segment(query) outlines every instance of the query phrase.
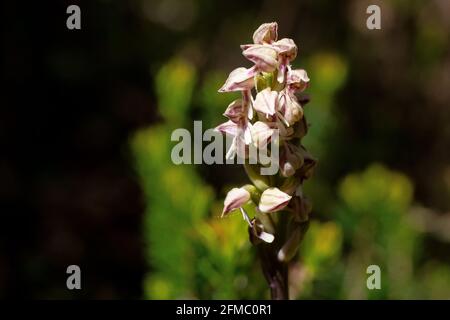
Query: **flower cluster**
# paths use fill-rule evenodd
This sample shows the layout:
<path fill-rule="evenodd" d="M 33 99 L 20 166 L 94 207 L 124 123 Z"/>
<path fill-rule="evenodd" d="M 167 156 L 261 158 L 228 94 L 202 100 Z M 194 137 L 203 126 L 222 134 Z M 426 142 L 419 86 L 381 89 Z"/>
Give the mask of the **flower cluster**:
<path fill-rule="evenodd" d="M 269 214 L 283 210 L 292 212 L 292 222 L 300 223 L 306 220 L 311 207 L 302 194 L 301 187 L 303 180 L 309 177 L 316 162 L 302 145 L 300 140 L 307 133 L 307 126 L 303 111 L 302 103 L 295 94 L 306 89 L 310 80 L 304 69 L 292 69 L 290 62 L 296 58 L 299 49 L 292 39 L 285 38 L 278 40 L 278 26 L 276 22 L 262 24 L 253 34 L 253 44 L 241 45 L 242 55 L 254 64 L 251 68 L 240 67 L 233 70 L 219 92 L 241 92 L 241 98 L 231 102 L 224 114 L 229 120 L 215 129 L 234 138 L 226 156 L 229 160 L 236 156 L 246 159 L 245 165 L 246 171 L 253 184 L 230 190 L 224 202 L 223 217 L 238 208 L 251 229 L 251 238 L 253 242 L 263 241 L 271 243 L 274 239 L 277 227 L 273 224 L 274 219 L 267 219 Z M 259 149 L 266 148 L 270 144 L 275 144 L 279 151 L 278 167 L 280 173 L 275 176 L 261 176 L 256 168 L 263 166 L 260 162 L 255 165 L 249 165 L 249 146 Z M 243 206 L 252 203 L 256 206 L 256 214 L 251 220 Z"/>

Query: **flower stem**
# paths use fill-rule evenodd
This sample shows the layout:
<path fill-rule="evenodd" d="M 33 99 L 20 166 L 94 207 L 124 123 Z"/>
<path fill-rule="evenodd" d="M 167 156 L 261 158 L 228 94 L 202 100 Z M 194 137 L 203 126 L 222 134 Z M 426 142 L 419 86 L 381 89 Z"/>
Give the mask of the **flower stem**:
<path fill-rule="evenodd" d="M 260 258 L 262 270 L 269 287 L 271 294 L 271 300 L 289 300 L 288 271 L 288 263 L 279 261 L 278 258 L 278 252 L 285 242 L 286 240 L 286 232 L 289 215 L 287 212 L 282 211 L 276 213 L 278 219 L 277 219 L 275 227 L 276 228 L 275 233 L 277 236 L 273 243 L 262 243 L 258 245 L 258 253 Z"/>
<path fill-rule="evenodd" d="M 277 260 L 277 251 L 273 244 L 262 243 L 258 245 L 258 250 L 262 268 L 265 278 L 269 286 L 272 300 L 289 300 L 288 285 L 288 265 Z"/>

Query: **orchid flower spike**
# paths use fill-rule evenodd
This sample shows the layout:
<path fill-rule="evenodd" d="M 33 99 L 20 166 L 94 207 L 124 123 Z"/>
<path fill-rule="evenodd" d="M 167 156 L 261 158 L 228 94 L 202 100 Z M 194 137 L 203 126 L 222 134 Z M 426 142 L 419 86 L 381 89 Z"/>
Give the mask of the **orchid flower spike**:
<path fill-rule="evenodd" d="M 282 263 L 286 263 L 295 256 L 296 251 L 306 229 L 306 225 L 312 208 L 310 203 L 301 192 L 304 181 L 311 177 L 317 162 L 302 144 L 302 138 L 307 134 L 308 124 L 305 118 L 304 106 L 307 101 L 300 93 L 307 89 L 310 82 L 307 72 L 302 69 L 293 69 L 291 63 L 299 54 L 298 48 L 293 39 L 287 38 L 278 39 L 278 23 L 270 22 L 259 26 L 253 33 L 253 43 L 241 45 L 242 54 L 252 65 L 235 68 L 229 75 L 219 92 L 240 92 L 241 96 L 230 103 L 223 114 L 229 120 L 217 126 L 215 130 L 234 138 L 226 154 L 226 159 L 232 159 L 237 155 L 244 159 L 245 171 L 253 184 L 238 188 L 232 188 L 225 197 L 222 217 L 227 216 L 234 211 L 239 210 L 248 226 L 250 239 L 253 244 L 263 243 L 265 249 L 273 251 L 268 255 Z M 274 176 L 263 176 L 262 169 L 267 166 L 260 156 L 259 152 L 270 150 L 270 156 L 278 157 L 273 161 L 278 168 Z M 258 150 L 258 156 L 252 155 L 249 150 Z M 280 223 L 281 218 L 286 223 Z"/>

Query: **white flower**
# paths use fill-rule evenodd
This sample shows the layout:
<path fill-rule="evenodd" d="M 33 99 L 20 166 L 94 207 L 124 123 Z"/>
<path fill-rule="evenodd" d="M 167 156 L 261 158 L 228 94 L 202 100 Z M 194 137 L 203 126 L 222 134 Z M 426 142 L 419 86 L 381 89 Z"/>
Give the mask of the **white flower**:
<path fill-rule="evenodd" d="M 296 69 L 292 70 L 288 67 L 287 78 L 287 85 L 288 83 L 290 89 L 295 90 L 303 91 L 307 86 L 310 80 L 305 70 L 301 69 Z"/>
<path fill-rule="evenodd" d="M 237 153 L 240 157 L 245 158 L 246 152 L 246 145 L 248 145 L 252 142 L 252 138 L 251 131 L 252 126 L 250 122 L 241 120 L 237 124 L 231 120 L 227 121 L 228 122 L 223 123 L 214 129 L 220 132 L 227 134 L 233 137 L 233 140 L 230 148 L 227 152 L 226 157 L 228 159 L 232 159 Z"/>
<path fill-rule="evenodd" d="M 288 38 L 284 38 L 271 44 L 279 54 L 280 58 L 285 58 L 289 60 L 287 61 L 291 61 L 295 59 L 297 55 L 297 47 L 293 40 Z"/>
<path fill-rule="evenodd" d="M 274 131 L 274 129 L 270 127 L 267 123 L 261 121 L 257 121 L 252 127 L 251 131 L 253 144 L 258 148 L 265 148 L 270 141 Z"/>
<path fill-rule="evenodd" d="M 241 67 L 233 70 L 229 75 L 225 83 L 218 91 L 221 92 L 225 92 L 240 91 L 249 90 L 253 88 L 254 82 L 253 78 L 257 72 L 256 68 L 248 68 Z"/>
<path fill-rule="evenodd" d="M 277 109 L 278 97 L 278 92 L 276 91 L 271 91 L 271 88 L 267 88 L 257 93 L 253 106 L 255 110 L 264 114 L 267 116 L 271 116 L 275 114 Z"/>
<path fill-rule="evenodd" d="M 249 47 L 243 51 L 243 54 L 246 58 L 254 63 L 257 70 L 265 72 L 272 72 L 278 68 L 278 56 L 277 52 L 273 47 L 269 45 L 264 45 L 256 44 Z"/>
<path fill-rule="evenodd" d="M 244 117 L 246 116 L 245 113 L 245 108 L 243 104 L 241 99 L 237 99 L 230 103 L 225 111 L 223 115 L 229 118 L 232 122 L 237 123 Z"/>
<path fill-rule="evenodd" d="M 225 111 L 224 115 L 228 117 L 230 120 L 216 127 L 216 130 L 234 137 L 230 149 L 227 151 L 226 158 L 231 160 L 237 153 L 241 158 L 246 158 L 246 145 L 249 145 L 252 141 L 252 124 L 248 121 L 253 115 L 249 97 L 250 93 L 249 91 L 242 91 L 243 100 L 239 99 L 232 102 Z"/>
<path fill-rule="evenodd" d="M 294 94 L 291 93 L 287 90 L 283 90 L 279 95 L 279 106 L 280 112 L 287 125 L 292 125 L 303 117 L 303 110 Z"/>
<path fill-rule="evenodd" d="M 223 210 L 222 215 L 223 216 L 238 208 L 242 207 L 246 202 L 250 200 L 250 193 L 246 190 L 243 188 L 232 188 L 228 193 L 224 201 L 224 206 Z"/>
<path fill-rule="evenodd" d="M 259 206 L 259 210 L 264 213 L 274 212 L 278 211 L 282 209 L 290 202 L 291 196 L 283 192 L 276 187 L 272 187 L 265 190 L 262 194 L 260 200 Z"/>
<path fill-rule="evenodd" d="M 272 42 L 277 40 L 278 34 L 278 25 L 275 21 L 270 23 L 265 23 L 260 26 L 254 33 L 253 36 L 253 40 L 255 44 L 271 43 Z"/>

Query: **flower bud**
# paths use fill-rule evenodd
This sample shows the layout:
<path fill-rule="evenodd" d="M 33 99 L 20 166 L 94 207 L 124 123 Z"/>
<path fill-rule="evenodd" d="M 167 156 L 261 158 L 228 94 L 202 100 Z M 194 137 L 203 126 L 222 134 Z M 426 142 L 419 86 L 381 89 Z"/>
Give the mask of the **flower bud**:
<path fill-rule="evenodd" d="M 304 160 L 302 150 L 293 144 L 286 142 L 280 156 L 280 168 L 281 174 L 285 177 L 289 177 L 295 174 L 296 170 L 300 168 L 303 164 Z"/>
<path fill-rule="evenodd" d="M 277 107 L 278 99 L 278 92 L 276 91 L 271 91 L 270 88 L 267 88 L 257 94 L 253 105 L 256 111 L 260 112 L 266 115 L 274 115 L 276 111 Z"/>
<path fill-rule="evenodd" d="M 239 121 L 243 119 L 247 116 L 244 112 L 244 107 L 241 99 L 238 99 L 230 103 L 225 112 L 223 115 L 229 118 L 231 121 L 235 123 L 239 123 Z"/>
<path fill-rule="evenodd" d="M 292 125 L 303 117 L 303 110 L 296 98 L 293 94 L 291 94 L 284 89 L 279 95 L 280 99 L 279 103 L 281 112 L 284 118 L 289 125 Z"/>
<path fill-rule="evenodd" d="M 299 247 L 300 243 L 308 228 L 309 223 L 302 223 L 300 224 L 295 224 L 293 229 L 287 241 L 279 251 L 277 255 L 278 260 L 282 262 L 287 262 L 291 260 L 295 255 Z"/>
<path fill-rule="evenodd" d="M 254 33 L 253 36 L 253 40 L 255 44 L 271 43 L 272 41 L 276 41 L 278 36 L 278 26 L 276 22 L 271 22 L 273 23 L 265 23 L 260 26 Z"/>
<path fill-rule="evenodd" d="M 277 187 L 267 189 L 262 193 L 259 205 L 259 210 L 264 213 L 273 212 L 279 211 L 285 207 L 289 203 L 291 196 L 281 191 Z"/>
<path fill-rule="evenodd" d="M 222 214 L 222 217 L 232 211 L 241 207 L 249 200 L 250 200 L 250 193 L 246 190 L 243 188 L 232 188 L 228 193 L 224 201 L 224 206 Z"/>
<path fill-rule="evenodd" d="M 257 122 L 253 124 L 251 131 L 252 135 L 252 140 L 256 147 L 259 148 L 265 148 L 270 141 L 270 139 L 273 133 L 274 128 L 273 130 L 267 123 L 264 122 L 258 121 Z"/>
<path fill-rule="evenodd" d="M 221 92 L 225 92 L 240 91 L 249 90 L 253 88 L 254 82 L 253 78 L 258 71 L 253 67 L 248 69 L 243 67 L 240 67 L 233 70 L 229 75 L 225 83 L 218 91 Z"/>
<path fill-rule="evenodd" d="M 268 72 L 272 72 L 278 68 L 277 52 L 274 48 L 269 45 L 263 45 L 257 44 L 248 48 L 243 51 L 243 55 L 249 60 L 253 62 L 259 71 Z"/>
<path fill-rule="evenodd" d="M 288 70 L 287 79 L 287 83 L 289 87 L 295 90 L 298 90 L 303 91 L 307 86 L 310 80 L 305 70 L 301 69 L 297 69 L 293 70 Z"/>
<path fill-rule="evenodd" d="M 238 125 L 234 122 L 231 120 L 221 124 L 214 129 L 222 133 L 228 134 L 232 136 L 237 136 L 238 134 Z"/>
<path fill-rule="evenodd" d="M 300 244 L 300 228 L 296 228 L 292 233 L 290 237 L 279 251 L 277 255 L 278 260 L 282 262 L 287 262 L 291 260 L 295 254 Z"/>
<path fill-rule="evenodd" d="M 297 47 L 293 40 L 288 38 L 284 38 L 280 40 L 273 43 L 272 45 L 281 57 L 285 58 L 291 61 L 295 59 L 297 55 Z"/>

